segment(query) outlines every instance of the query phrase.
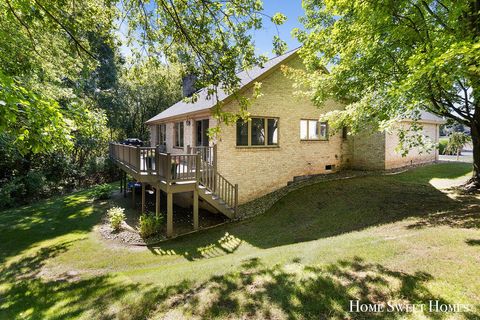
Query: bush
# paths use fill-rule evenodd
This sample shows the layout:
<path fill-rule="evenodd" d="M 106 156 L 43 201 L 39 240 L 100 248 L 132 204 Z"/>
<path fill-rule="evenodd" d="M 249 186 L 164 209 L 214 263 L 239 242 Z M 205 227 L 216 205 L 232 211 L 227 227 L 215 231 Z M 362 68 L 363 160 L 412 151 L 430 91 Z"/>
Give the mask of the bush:
<path fill-rule="evenodd" d="M 42 172 L 38 171 L 31 171 L 27 173 L 24 179 L 24 183 L 26 190 L 27 194 L 34 198 L 39 198 L 44 195 L 48 194 L 48 189 L 47 181 L 45 176 Z"/>
<path fill-rule="evenodd" d="M 141 215 L 139 221 L 139 231 L 142 238 L 148 238 L 154 235 L 159 233 L 161 230 L 162 225 L 163 221 L 163 216 L 158 216 L 158 217 L 153 214 L 149 214 L 147 213 Z"/>
<path fill-rule="evenodd" d="M 468 135 L 462 132 L 453 132 L 449 137 L 447 145 L 445 149 L 445 151 L 449 153 L 447 154 L 452 154 L 457 155 L 457 157 L 460 155 L 463 148 L 466 143 L 471 141 L 471 137 Z"/>
<path fill-rule="evenodd" d="M 108 184 L 101 184 L 94 188 L 92 192 L 93 199 L 98 200 L 105 200 L 110 198 L 111 196 L 111 194 L 114 189 L 114 187 Z"/>
<path fill-rule="evenodd" d="M 110 208 L 107 212 L 107 215 L 109 219 L 110 225 L 114 231 L 119 231 L 121 228 L 122 222 L 126 220 L 125 219 L 124 208 L 118 207 L 112 207 L 114 208 Z"/>
<path fill-rule="evenodd" d="M 439 141 L 439 154 L 444 155 L 446 154 L 446 148 L 448 144 L 448 139 L 446 138 L 440 138 Z"/>
<path fill-rule="evenodd" d="M 0 188 L 0 209 L 12 207 L 16 204 L 17 198 L 21 198 L 25 193 L 25 187 L 21 179 L 16 178 L 11 181 L 4 183 Z"/>

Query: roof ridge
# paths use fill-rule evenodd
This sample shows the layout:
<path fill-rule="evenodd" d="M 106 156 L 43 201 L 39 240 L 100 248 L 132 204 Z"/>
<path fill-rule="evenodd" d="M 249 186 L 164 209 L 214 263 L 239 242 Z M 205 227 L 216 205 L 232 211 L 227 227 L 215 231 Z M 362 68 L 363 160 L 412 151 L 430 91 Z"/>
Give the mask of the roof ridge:
<path fill-rule="evenodd" d="M 208 86 L 197 90 L 198 97 L 196 101 L 192 103 L 190 102 L 185 102 L 183 99 L 179 101 L 150 119 L 146 121 L 147 124 L 153 122 L 188 114 L 210 109 L 218 102 L 226 99 L 232 95 L 219 88 L 218 96 L 218 100 L 217 102 L 217 97 L 208 96 L 207 92 Z M 250 69 L 245 69 L 235 74 L 239 77 L 239 90 L 250 84 L 270 70 L 274 68 L 298 51 L 301 47 L 296 48 L 288 51 L 281 55 L 272 58 L 265 62 L 261 68 L 259 65 L 254 66 Z"/>
<path fill-rule="evenodd" d="M 289 54 L 293 53 L 301 48 L 303 46 L 299 46 L 295 48 L 287 51 L 282 54 L 269 58 L 265 63 L 267 63 L 271 61 L 280 57 L 285 56 Z M 259 67 L 259 65 L 256 65 L 251 68 Z M 244 70 L 238 72 L 237 74 L 247 70 L 244 69 Z"/>

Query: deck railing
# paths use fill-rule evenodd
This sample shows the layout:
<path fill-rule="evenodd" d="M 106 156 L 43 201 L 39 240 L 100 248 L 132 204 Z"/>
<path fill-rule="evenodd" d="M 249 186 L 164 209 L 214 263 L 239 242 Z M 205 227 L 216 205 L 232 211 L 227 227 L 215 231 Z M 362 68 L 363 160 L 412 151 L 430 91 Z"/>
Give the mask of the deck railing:
<path fill-rule="evenodd" d="M 192 146 L 187 146 L 187 153 L 190 154 L 195 154 L 199 153 L 202 161 L 206 162 L 211 165 L 216 166 L 216 148 L 213 146 L 198 146 L 190 147 Z"/>
<path fill-rule="evenodd" d="M 197 156 L 194 154 L 177 154 L 173 155 L 168 153 L 161 153 L 156 147 L 143 147 L 127 145 L 116 143 L 110 143 L 110 157 L 121 164 L 134 173 L 142 175 L 154 175 L 172 182 L 186 180 L 196 180 L 195 172 L 197 165 Z"/>
<path fill-rule="evenodd" d="M 215 195 L 223 200 L 225 204 L 236 212 L 238 204 L 238 184 L 233 184 L 226 179 L 225 177 L 218 173 L 215 166 L 211 165 L 206 161 L 201 161 L 201 168 L 199 180 L 201 184 L 202 184 L 208 189 Z"/>
<path fill-rule="evenodd" d="M 217 172 L 216 155 L 216 147 L 190 147 L 187 154 L 173 154 L 160 152 L 158 148 L 152 147 L 143 147 L 127 145 L 116 143 L 110 143 L 109 148 L 109 152 L 111 158 L 136 174 L 157 176 L 160 179 L 165 179 L 167 183 L 181 181 L 195 181 L 203 185 L 216 196 L 225 202 L 227 206 L 236 211 L 238 204 L 238 185 L 230 183 L 227 179 Z"/>

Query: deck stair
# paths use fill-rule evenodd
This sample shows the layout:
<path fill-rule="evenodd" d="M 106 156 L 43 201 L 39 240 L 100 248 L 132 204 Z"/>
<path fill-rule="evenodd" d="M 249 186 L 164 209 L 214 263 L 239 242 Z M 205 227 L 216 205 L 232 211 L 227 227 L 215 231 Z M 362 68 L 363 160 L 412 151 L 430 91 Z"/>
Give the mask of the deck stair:
<path fill-rule="evenodd" d="M 190 149 L 194 153 L 198 154 L 200 166 L 199 165 L 200 170 L 198 178 L 198 185 L 197 189 L 200 197 L 216 209 L 225 215 L 230 218 L 234 218 L 237 210 L 238 202 L 238 185 L 235 185 L 230 182 L 217 171 L 216 158 L 216 147 L 194 147 Z"/>

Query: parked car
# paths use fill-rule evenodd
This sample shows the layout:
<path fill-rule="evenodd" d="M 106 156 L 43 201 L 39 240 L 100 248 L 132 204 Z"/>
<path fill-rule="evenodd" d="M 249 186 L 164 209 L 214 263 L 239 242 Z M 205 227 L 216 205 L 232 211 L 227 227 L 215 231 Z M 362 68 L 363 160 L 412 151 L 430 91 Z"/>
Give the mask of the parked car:
<path fill-rule="evenodd" d="M 124 140 L 123 139 L 122 144 L 128 145 L 141 146 L 143 146 L 144 145 L 143 141 L 137 138 L 128 138 Z"/>

